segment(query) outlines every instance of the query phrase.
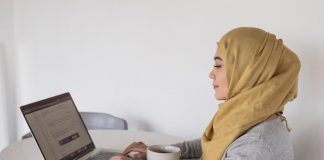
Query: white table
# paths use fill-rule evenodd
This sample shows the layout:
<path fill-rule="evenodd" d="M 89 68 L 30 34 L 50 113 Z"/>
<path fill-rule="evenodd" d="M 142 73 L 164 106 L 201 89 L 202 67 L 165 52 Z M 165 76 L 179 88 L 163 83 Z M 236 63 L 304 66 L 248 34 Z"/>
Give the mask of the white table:
<path fill-rule="evenodd" d="M 172 136 L 149 132 L 140 131 L 118 130 L 90 130 L 90 134 L 94 143 L 96 147 L 101 148 L 105 148 L 114 150 L 121 151 L 131 143 L 134 142 L 141 141 L 148 145 L 159 144 L 171 144 L 179 142 L 184 141 L 184 139 Z M 29 138 L 20 141 L 7 147 L 0 154 L 0 160 L 42 160 L 44 159 L 34 139 L 35 138 Z"/>

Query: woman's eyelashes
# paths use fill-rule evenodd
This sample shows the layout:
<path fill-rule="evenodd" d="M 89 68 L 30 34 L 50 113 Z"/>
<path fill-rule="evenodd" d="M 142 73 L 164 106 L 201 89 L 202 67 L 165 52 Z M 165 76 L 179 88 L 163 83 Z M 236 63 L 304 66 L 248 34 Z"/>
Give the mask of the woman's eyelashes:
<path fill-rule="evenodd" d="M 216 65 L 218 64 L 214 65 L 212 65 L 216 68 L 220 68 L 222 66 L 220 65 Z"/>

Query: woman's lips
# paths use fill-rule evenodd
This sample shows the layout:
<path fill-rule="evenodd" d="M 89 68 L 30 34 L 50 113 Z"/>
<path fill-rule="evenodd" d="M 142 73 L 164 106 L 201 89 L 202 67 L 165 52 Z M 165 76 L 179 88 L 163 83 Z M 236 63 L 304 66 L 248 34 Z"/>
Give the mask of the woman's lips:
<path fill-rule="evenodd" d="M 213 88 L 215 89 L 220 86 L 216 85 L 213 85 Z"/>

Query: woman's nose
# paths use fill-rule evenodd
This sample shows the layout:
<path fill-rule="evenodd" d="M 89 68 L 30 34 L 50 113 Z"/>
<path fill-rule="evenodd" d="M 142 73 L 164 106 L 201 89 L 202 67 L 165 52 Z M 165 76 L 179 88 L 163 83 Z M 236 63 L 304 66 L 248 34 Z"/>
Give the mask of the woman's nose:
<path fill-rule="evenodd" d="M 209 74 L 209 78 L 211 79 L 215 79 L 215 74 L 214 76 L 213 69 Z"/>

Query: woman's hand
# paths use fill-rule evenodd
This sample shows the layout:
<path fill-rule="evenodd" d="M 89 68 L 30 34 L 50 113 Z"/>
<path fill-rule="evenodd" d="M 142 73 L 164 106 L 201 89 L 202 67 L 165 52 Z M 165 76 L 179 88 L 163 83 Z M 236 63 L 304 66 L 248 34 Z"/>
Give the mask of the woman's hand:
<path fill-rule="evenodd" d="M 108 160 L 133 160 L 125 156 L 115 156 L 113 157 L 112 157 Z"/>
<path fill-rule="evenodd" d="M 123 155 L 119 156 L 115 156 L 110 158 L 109 160 L 138 160 L 136 159 L 145 160 L 146 158 L 146 151 L 147 145 L 142 142 L 135 142 L 130 145 L 123 151 Z M 136 153 L 134 154 L 129 155 L 131 152 L 132 152 Z M 127 157 L 128 154 L 131 158 Z"/>
<path fill-rule="evenodd" d="M 135 142 L 133 143 L 126 148 L 123 152 L 124 155 L 127 155 L 132 152 L 137 152 L 137 154 L 131 156 L 134 157 L 139 158 L 146 159 L 147 145 L 142 142 Z"/>
<path fill-rule="evenodd" d="M 110 158 L 109 160 L 138 160 L 138 159 L 142 160 L 146 160 L 147 145 L 142 142 L 135 142 L 130 145 L 123 151 L 123 155 L 121 156 L 115 156 Z M 128 155 L 132 158 L 130 158 L 125 155 Z M 131 152 L 135 153 L 136 154 L 131 154 Z"/>

